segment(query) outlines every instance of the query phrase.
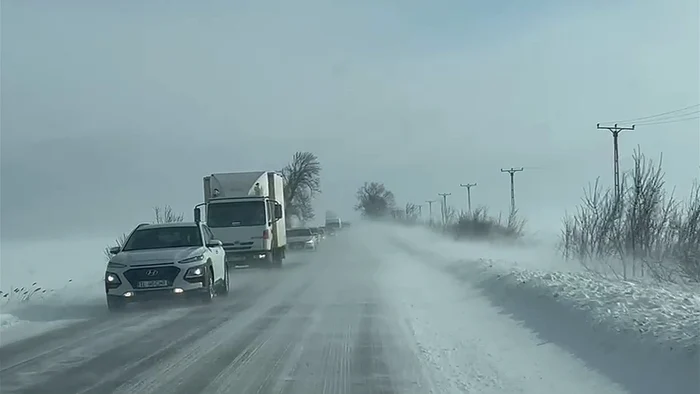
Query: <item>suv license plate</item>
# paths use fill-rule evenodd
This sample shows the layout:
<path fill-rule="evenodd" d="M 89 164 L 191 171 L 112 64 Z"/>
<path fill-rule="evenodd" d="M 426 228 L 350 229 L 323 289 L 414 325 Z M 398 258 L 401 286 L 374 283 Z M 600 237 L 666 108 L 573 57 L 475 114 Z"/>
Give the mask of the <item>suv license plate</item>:
<path fill-rule="evenodd" d="M 165 287 L 169 286 L 169 282 L 166 280 L 152 280 L 150 281 L 139 281 L 137 284 L 139 288 L 148 288 Z"/>

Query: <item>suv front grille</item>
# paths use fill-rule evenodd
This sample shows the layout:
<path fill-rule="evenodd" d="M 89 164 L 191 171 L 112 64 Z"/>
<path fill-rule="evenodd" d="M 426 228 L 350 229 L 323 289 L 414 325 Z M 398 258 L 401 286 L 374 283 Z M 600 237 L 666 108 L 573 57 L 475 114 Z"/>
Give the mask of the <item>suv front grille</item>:
<path fill-rule="evenodd" d="M 142 281 L 163 280 L 167 280 L 171 286 L 181 270 L 177 267 L 173 266 L 167 266 L 165 267 L 157 267 L 145 268 L 131 269 L 124 272 L 124 276 L 134 288 L 138 287 L 138 282 Z M 153 275 L 146 274 L 155 271 L 157 272 Z"/>

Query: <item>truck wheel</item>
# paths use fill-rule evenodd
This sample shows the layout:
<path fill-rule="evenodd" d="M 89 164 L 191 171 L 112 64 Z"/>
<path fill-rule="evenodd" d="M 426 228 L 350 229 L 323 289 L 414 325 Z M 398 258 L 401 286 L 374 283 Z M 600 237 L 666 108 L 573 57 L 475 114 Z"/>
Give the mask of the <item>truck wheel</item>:
<path fill-rule="evenodd" d="M 108 310 L 111 312 L 116 312 L 120 311 L 124 309 L 126 305 L 125 301 L 119 297 L 109 296 L 107 298 L 107 302 Z"/>
<path fill-rule="evenodd" d="M 276 268 L 280 268 L 282 267 L 283 259 L 283 254 L 278 250 L 276 250 L 272 252 L 272 258 L 271 265 Z"/>

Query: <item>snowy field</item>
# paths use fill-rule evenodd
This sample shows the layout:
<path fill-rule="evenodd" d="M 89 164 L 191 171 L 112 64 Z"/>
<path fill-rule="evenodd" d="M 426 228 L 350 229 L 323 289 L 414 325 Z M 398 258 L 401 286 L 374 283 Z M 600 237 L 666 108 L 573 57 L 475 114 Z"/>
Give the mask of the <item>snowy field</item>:
<path fill-rule="evenodd" d="M 98 316 L 105 312 L 104 292 L 102 282 L 106 262 L 103 250 L 106 245 L 113 243 L 112 239 L 96 238 L 94 239 L 73 239 L 39 242 L 3 241 L 1 250 L 0 281 L 0 290 L 2 294 L 0 300 L 0 341 L 4 344 L 79 320 Z"/>

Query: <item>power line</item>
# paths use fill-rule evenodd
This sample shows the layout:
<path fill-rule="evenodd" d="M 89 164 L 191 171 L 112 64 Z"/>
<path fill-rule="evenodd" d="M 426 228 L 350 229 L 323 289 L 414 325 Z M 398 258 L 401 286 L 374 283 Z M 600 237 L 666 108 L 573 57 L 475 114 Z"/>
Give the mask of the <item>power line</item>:
<path fill-rule="evenodd" d="M 640 117 L 621 120 L 614 122 L 603 122 L 606 123 L 633 123 L 640 122 L 655 121 L 668 118 L 672 118 L 680 116 L 692 115 L 700 112 L 700 104 L 695 104 L 686 107 L 674 110 L 664 112 L 652 115 Z M 689 110 L 694 110 L 689 113 L 685 112 Z"/>
<path fill-rule="evenodd" d="M 514 176 L 516 172 L 520 172 L 525 170 L 524 169 L 523 167 L 516 169 L 511 167 L 510 169 L 501 169 L 501 172 L 505 173 L 509 173 L 510 177 L 511 200 L 511 214 L 515 214 L 515 203 L 514 182 Z"/>
<path fill-rule="evenodd" d="M 619 161 L 619 152 L 618 137 L 620 132 L 625 130 L 630 131 L 635 130 L 635 124 L 630 127 L 619 127 L 617 123 L 613 126 L 602 126 L 598 122 L 597 127 L 598 130 L 603 130 L 607 129 L 612 133 L 613 139 L 613 149 L 614 183 L 614 189 L 616 201 L 620 197 L 621 193 L 620 186 Z"/>
<path fill-rule="evenodd" d="M 477 183 L 468 183 L 466 184 L 460 184 L 460 186 L 466 188 L 467 194 L 468 209 L 468 213 L 471 214 L 472 210 L 471 205 L 471 188 L 477 186 Z"/>
<path fill-rule="evenodd" d="M 698 115 L 683 118 L 679 118 L 670 120 L 665 120 L 653 122 L 649 121 L 650 122 L 644 122 L 635 124 L 635 126 L 648 126 L 655 125 L 668 124 L 700 119 L 700 111 L 698 111 Z"/>

